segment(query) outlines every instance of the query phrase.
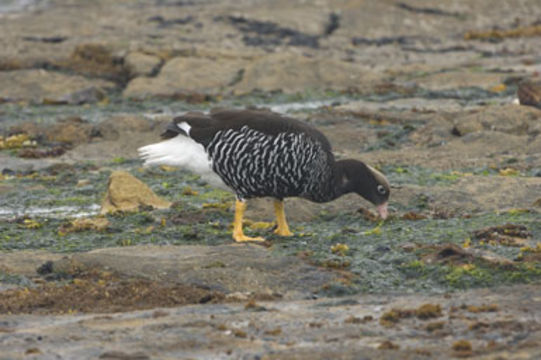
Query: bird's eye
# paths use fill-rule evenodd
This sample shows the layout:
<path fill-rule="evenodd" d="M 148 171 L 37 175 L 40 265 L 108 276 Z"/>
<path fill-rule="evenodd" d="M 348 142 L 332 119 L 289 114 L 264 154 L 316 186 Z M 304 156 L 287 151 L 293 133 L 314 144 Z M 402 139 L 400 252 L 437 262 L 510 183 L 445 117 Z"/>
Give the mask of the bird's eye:
<path fill-rule="evenodd" d="M 383 185 L 379 185 L 377 186 L 377 190 L 380 194 L 384 195 L 386 192 L 386 190 L 384 186 Z"/>

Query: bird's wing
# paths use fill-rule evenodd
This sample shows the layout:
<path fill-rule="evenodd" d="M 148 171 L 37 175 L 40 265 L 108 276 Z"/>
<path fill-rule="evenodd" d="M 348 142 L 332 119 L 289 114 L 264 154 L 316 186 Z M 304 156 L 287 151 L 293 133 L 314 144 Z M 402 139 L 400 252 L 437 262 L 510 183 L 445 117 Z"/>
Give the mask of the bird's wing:
<path fill-rule="evenodd" d="M 281 133 L 287 132 L 292 133 L 302 133 L 319 142 L 326 151 L 331 151 L 331 146 L 328 140 L 322 133 L 312 126 L 301 121 L 272 112 L 268 111 L 244 110 L 213 110 L 209 115 L 198 112 L 191 112 L 175 118 L 167 127 L 165 131 L 162 135 L 162 138 L 169 139 L 181 134 L 189 137 L 201 144 L 205 146 L 214 138 L 215 134 L 219 131 L 231 129 L 240 129 L 245 126 L 250 128 L 272 136 L 276 136 Z"/>

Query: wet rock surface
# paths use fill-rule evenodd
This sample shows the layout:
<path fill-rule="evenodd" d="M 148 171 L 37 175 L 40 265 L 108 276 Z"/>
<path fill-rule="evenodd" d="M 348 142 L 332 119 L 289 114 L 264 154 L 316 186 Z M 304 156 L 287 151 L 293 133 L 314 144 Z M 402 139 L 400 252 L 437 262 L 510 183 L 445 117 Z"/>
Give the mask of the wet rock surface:
<path fill-rule="evenodd" d="M 275 257 L 266 248 L 256 245 L 233 244 L 210 247 L 204 246 L 182 246 L 178 247 L 168 246 L 150 246 L 97 250 L 76 255 L 52 265 L 55 271 L 60 271 L 67 266 L 75 266 L 85 268 L 105 268 L 120 274 L 142 277 L 165 283 L 180 283 L 218 291 L 227 294 L 240 293 L 246 295 L 255 294 L 282 297 L 306 297 L 318 291 L 320 287 L 333 280 L 334 274 L 311 266 L 294 257 Z"/>
<path fill-rule="evenodd" d="M 167 357 L 202 358 L 220 356 L 235 358 L 296 359 L 323 359 L 327 358 L 358 359 L 360 354 L 367 358 L 388 359 L 450 358 L 467 356 L 471 358 L 497 357 L 506 358 L 524 357 L 535 358 L 541 354 L 537 346 L 541 329 L 532 316 L 532 310 L 539 307 L 539 298 L 534 296 L 535 290 L 530 285 L 503 289 L 470 291 L 452 296 L 379 296 L 367 295 L 335 299 L 227 304 L 207 304 L 112 314 L 77 314 L 54 316 L 4 316 L 3 334 L 0 343 L 5 350 L 2 357 L 15 359 L 24 358 L 31 348 L 45 358 L 59 357 L 66 358 L 81 357 L 137 359 Z M 404 316 L 414 308 L 418 312 L 432 307 L 440 311 L 435 318 L 423 316 Z M 103 332 L 115 338 L 115 344 L 103 342 Z M 396 323 L 381 320 L 392 318 L 390 313 L 396 314 Z"/>
<path fill-rule="evenodd" d="M 321 2 L 192 1 L 88 2 L 73 3 L 60 0 L 11 2 L 0 5 L 0 224 L 0 358 L 68 358 L 135 359 L 166 358 L 358 359 L 481 358 L 540 358 L 539 292 L 541 277 L 541 114 L 539 108 L 539 5 L 537 0 L 503 1 L 454 0 L 439 4 L 426 0 L 394 2 L 369 1 Z M 370 205 L 353 193 L 327 204 L 314 204 L 301 199 L 286 199 L 286 213 L 295 236 L 286 239 L 275 235 L 271 199 L 250 200 L 245 223 L 246 234 L 266 237 L 263 246 L 232 244 L 231 231 L 233 196 L 210 187 L 195 175 L 168 167 L 142 168 L 135 149 L 158 140 L 165 123 L 188 111 L 209 111 L 214 107 L 264 108 L 294 116 L 316 126 L 330 139 L 337 158 L 358 158 L 384 171 L 392 186 L 389 221 L 381 222 Z M 127 205 L 121 211 L 99 215 L 104 197 L 109 205 Z"/>

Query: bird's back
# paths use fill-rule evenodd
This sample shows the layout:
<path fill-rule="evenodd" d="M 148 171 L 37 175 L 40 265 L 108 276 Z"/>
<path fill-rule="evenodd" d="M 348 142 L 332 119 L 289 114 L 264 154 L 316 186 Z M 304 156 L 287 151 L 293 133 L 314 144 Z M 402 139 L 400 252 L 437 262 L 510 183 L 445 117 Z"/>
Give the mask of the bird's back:
<path fill-rule="evenodd" d="M 331 190 L 329 185 L 334 175 L 332 166 L 334 161 L 329 142 L 323 134 L 313 127 L 300 121 L 274 113 L 261 111 L 250 111 L 228 110 L 212 112 L 208 115 L 197 113 L 189 113 L 183 116 L 177 117 L 162 136 L 166 139 L 190 138 L 203 147 L 208 158 L 211 170 L 230 188 L 241 198 L 271 196 L 279 199 L 291 196 L 300 196 L 322 202 Z M 193 168 L 193 164 L 186 165 Z"/>
<path fill-rule="evenodd" d="M 302 134 L 320 143 L 323 148 L 330 153 L 331 146 L 327 138 L 318 130 L 314 127 L 308 124 L 293 118 L 287 117 L 280 114 L 268 111 L 248 110 L 216 110 L 207 115 L 197 112 L 190 113 L 175 118 L 172 123 L 162 135 L 163 138 L 170 138 L 176 136 L 179 132 L 178 124 L 183 123 L 187 123 L 191 128 L 189 136 L 198 142 L 204 145 L 208 144 L 213 138 L 218 131 L 227 130 L 239 130 L 246 125 L 249 128 L 271 136 L 275 137 L 282 133 L 291 133 Z"/>

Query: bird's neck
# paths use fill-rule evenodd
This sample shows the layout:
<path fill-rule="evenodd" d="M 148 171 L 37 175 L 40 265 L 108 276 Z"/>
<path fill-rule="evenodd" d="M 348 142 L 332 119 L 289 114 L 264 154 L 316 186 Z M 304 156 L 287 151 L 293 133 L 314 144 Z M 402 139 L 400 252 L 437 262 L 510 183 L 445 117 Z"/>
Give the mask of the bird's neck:
<path fill-rule="evenodd" d="M 318 181 L 319 185 L 316 191 L 311 191 L 303 196 L 309 200 L 320 203 L 329 202 L 343 195 L 352 191 L 349 186 L 345 181 L 344 164 L 342 161 L 333 162 L 331 166 L 331 170 L 326 177 L 326 181 Z"/>
<path fill-rule="evenodd" d="M 332 188 L 335 190 L 331 192 L 333 197 L 329 201 L 333 200 L 344 195 L 353 191 L 349 182 L 346 181 L 345 171 L 344 168 L 346 164 L 346 160 L 339 160 L 334 163 L 334 174 L 332 182 Z"/>

